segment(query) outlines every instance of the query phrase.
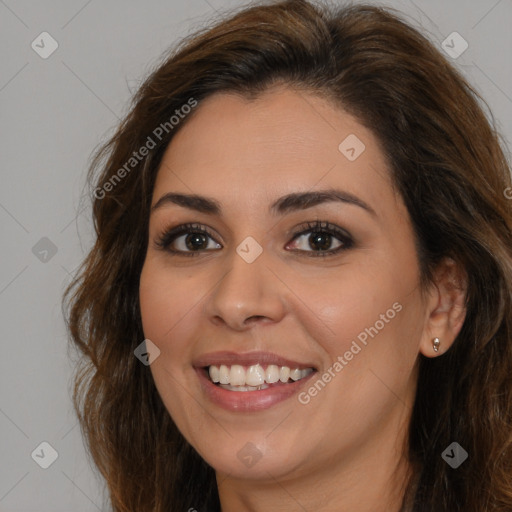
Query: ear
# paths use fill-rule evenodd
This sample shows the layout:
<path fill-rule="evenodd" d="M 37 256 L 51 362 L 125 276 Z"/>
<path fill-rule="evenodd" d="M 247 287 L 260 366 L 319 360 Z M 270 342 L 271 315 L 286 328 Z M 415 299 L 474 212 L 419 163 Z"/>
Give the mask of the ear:
<path fill-rule="evenodd" d="M 425 325 L 420 344 L 420 352 L 427 357 L 435 357 L 443 354 L 451 347 L 462 327 L 466 314 L 466 308 L 465 301 L 467 289 L 467 275 L 464 269 L 451 258 L 444 258 L 434 272 L 434 280 L 427 294 Z M 439 338 L 440 343 L 437 353 L 434 349 L 433 344 L 434 338 Z"/>

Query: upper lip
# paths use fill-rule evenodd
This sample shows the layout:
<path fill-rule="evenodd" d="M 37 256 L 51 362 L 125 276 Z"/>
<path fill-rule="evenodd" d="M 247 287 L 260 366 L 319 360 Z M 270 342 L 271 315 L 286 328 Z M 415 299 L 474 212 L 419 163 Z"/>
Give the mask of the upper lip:
<path fill-rule="evenodd" d="M 219 366 L 223 364 L 228 366 L 236 364 L 244 366 L 251 366 L 256 364 L 286 366 L 293 369 L 297 368 L 302 369 L 311 368 L 315 369 L 314 364 L 296 361 L 273 353 L 260 351 L 247 352 L 243 353 L 238 353 L 230 351 L 218 351 L 205 354 L 199 357 L 192 362 L 195 367 L 207 367 L 213 365 Z"/>

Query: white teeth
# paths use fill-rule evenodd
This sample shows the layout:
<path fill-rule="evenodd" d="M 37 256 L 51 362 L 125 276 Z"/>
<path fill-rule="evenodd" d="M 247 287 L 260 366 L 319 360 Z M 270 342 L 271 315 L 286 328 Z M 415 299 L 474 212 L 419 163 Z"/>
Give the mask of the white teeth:
<path fill-rule="evenodd" d="M 220 379 L 220 372 L 218 367 L 212 365 L 212 366 L 209 367 L 209 375 L 211 379 L 214 383 L 218 383 Z"/>
<path fill-rule="evenodd" d="M 300 380 L 313 372 L 312 368 L 301 369 L 297 368 L 291 369 L 286 366 L 269 365 L 265 368 L 259 364 L 248 366 L 247 371 L 242 365 L 234 365 L 230 366 L 224 365 L 217 366 L 213 365 L 209 366 L 208 371 L 211 381 L 220 385 L 224 388 L 239 391 L 251 391 L 268 387 L 267 384 L 274 384 L 280 381 L 283 383 L 288 383 L 290 379 L 294 381 Z"/>
<path fill-rule="evenodd" d="M 219 369 L 219 382 L 222 384 L 229 384 L 230 376 L 230 372 L 229 368 L 225 365 L 221 365 Z"/>
<path fill-rule="evenodd" d="M 241 386 L 246 384 L 246 376 L 244 368 L 240 364 L 231 366 L 229 383 L 233 386 Z"/>
<path fill-rule="evenodd" d="M 240 386 L 222 385 L 219 386 L 225 389 L 232 391 L 254 391 L 259 390 L 266 389 L 270 386 L 263 384 L 259 386 Z"/>
<path fill-rule="evenodd" d="M 294 381 L 296 381 L 300 379 L 301 377 L 301 370 L 299 369 L 292 369 L 290 372 L 290 378 Z"/>
<path fill-rule="evenodd" d="M 279 379 L 279 375 L 280 375 L 278 366 L 276 365 L 269 365 L 266 370 L 265 375 L 265 381 L 268 383 L 276 383 Z"/>
<path fill-rule="evenodd" d="M 258 365 L 253 365 L 249 367 L 246 373 L 246 384 L 250 386 L 259 386 L 265 382 L 265 372 L 261 365 L 257 364 Z"/>
<path fill-rule="evenodd" d="M 280 381 L 284 383 L 285 383 L 289 380 L 290 374 L 291 371 L 289 367 L 283 366 L 280 369 Z"/>

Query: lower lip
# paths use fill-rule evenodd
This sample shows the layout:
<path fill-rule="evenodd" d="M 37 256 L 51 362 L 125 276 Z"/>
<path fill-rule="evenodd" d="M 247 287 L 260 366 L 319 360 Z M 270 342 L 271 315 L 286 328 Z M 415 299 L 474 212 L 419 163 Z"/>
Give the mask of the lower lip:
<path fill-rule="evenodd" d="M 316 372 L 315 370 L 307 376 L 295 382 L 272 386 L 265 389 L 252 391 L 233 391 L 227 390 L 213 383 L 207 376 L 204 368 L 196 368 L 202 388 L 210 400 L 221 407 L 230 411 L 243 412 L 251 412 L 264 410 L 295 395 Z"/>

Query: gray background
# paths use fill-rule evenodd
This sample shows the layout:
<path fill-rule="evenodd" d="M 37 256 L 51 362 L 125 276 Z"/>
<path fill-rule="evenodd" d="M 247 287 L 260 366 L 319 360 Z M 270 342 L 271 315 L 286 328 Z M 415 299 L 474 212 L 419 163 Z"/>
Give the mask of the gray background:
<path fill-rule="evenodd" d="M 218 0 L 160 0 L 151 2 L 82 0 L 64 1 L 0 0 L 0 44 L 2 61 L 0 78 L 1 148 L 0 224 L 2 244 L 0 275 L 0 303 L 3 353 L 0 357 L 0 512 L 106 511 L 101 481 L 88 461 L 70 399 L 73 362 L 69 358 L 65 328 L 61 313 L 61 295 L 71 276 L 93 242 L 89 201 L 79 201 L 85 195 L 85 176 L 92 150 L 106 139 L 126 111 L 131 94 L 165 49 L 188 33 L 203 26 L 212 18 L 249 2 Z M 509 146 L 512 139 L 512 0 L 395 0 L 379 3 L 394 7 L 411 17 L 411 21 L 440 47 L 444 39 L 456 30 L 470 45 L 454 62 L 487 101 Z M 41 58 L 30 45 L 45 30 L 58 42 L 58 49 L 46 59 Z M 58 457 L 48 469 L 42 469 L 30 455 L 45 440 L 57 451 Z M 43 450 L 38 461 L 50 456 Z"/>

